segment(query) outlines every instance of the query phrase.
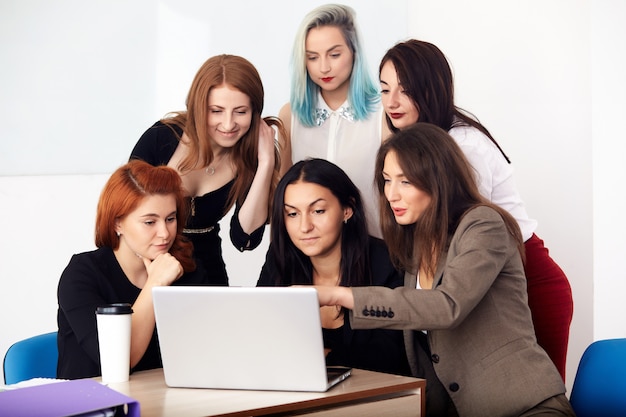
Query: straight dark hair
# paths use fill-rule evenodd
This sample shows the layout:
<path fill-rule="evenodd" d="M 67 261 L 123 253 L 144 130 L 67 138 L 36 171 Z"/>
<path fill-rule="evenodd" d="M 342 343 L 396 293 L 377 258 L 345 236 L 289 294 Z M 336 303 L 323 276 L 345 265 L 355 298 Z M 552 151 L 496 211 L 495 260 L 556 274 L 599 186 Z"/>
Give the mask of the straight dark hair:
<path fill-rule="evenodd" d="M 365 214 L 361 197 L 358 189 L 343 170 L 327 160 L 314 158 L 297 162 L 287 171 L 278 184 L 274 196 L 271 220 L 271 247 L 277 266 L 276 284 L 281 286 L 297 284 L 313 284 L 312 265 L 309 257 L 304 254 L 293 244 L 286 230 L 284 202 L 285 191 L 288 185 L 301 182 L 316 184 L 328 189 L 339 201 L 342 207 L 350 207 L 353 212 L 352 216 L 347 222 L 342 224 L 341 243 L 341 262 L 340 269 L 341 275 L 339 285 L 344 286 L 361 286 L 370 285 L 372 281 L 371 272 L 369 266 L 369 239 Z"/>

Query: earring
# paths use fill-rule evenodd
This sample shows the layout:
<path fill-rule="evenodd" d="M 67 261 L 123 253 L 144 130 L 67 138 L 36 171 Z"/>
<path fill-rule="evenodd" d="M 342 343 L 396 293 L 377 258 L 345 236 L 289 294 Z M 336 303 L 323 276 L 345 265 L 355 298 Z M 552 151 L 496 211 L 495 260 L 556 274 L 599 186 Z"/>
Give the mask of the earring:
<path fill-rule="evenodd" d="M 347 224 L 348 220 L 349 219 L 344 219 L 343 223 L 346 224 Z"/>
<path fill-rule="evenodd" d="M 116 233 L 117 237 L 120 237 L 121 234 L 118 230 Z"/>

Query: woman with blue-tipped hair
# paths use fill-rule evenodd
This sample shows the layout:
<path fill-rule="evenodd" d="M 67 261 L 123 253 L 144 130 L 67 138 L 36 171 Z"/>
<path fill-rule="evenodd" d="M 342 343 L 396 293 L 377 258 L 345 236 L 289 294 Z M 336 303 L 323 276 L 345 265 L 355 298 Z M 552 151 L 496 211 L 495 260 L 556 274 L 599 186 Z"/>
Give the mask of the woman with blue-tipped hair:
<path fill-rule="evenodd" d="M 385 123 L 381 105 L 378 85 L 371 76 L 366 62 L 353 8 L 344 5 L 330 4 L 318 7 L 307 14 L 299 27 L 295 38 L 291 60 L 291 83 L 290 102 L 284 105 L 279 114 L 288 134 L 284 139 L 281 161 L 281 174 L 285 173 L 292 163 L 309 158 L 322 158 L 337 164 L 346 172 L 362 193 L 367 213 L 370 234 L 381 237 L 378 224 L 377 207 L 374 203 L 373 175 L 370 168 L 374 165 L 375 156 L 383 137 L 389 136 L 389 129 Z"/>

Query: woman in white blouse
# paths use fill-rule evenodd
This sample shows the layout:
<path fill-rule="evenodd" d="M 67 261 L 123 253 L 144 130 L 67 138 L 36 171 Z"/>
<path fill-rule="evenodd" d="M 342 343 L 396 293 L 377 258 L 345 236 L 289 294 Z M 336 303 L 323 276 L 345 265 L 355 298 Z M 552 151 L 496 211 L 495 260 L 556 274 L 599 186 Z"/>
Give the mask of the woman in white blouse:
<path fill-rule="evenodd" d="M 378 211 L 374 201 L 373 174 L 372 169 L 381 140 L 390 133 L 385 123 L 378 87 L 369 73 L 356 23 L 354 10 L 347 6 L 335 4 L 319 6 L 307 14 L 298 29 L 294 43 L 291 61 L 291 85 L 290 102 L 284 105 L 279 114 L 288 134 L 284 139 L 281 161 L 281 175 L 294 163 L 307 158 L 323 158 L 341 167 L 358 187 L 364 199 L 370 235 L 381 236 L 378 220 Z"/>

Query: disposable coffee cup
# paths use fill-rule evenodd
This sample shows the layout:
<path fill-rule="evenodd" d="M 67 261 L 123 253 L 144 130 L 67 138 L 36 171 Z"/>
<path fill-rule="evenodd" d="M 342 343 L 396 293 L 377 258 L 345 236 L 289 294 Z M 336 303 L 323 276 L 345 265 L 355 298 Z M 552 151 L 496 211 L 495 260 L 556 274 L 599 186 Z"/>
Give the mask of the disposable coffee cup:
<path fill-rule="evenodd" d="M 96 313 L 102 381 L 105 384 L 110 383 L 125 382 L 129 380 L 130 368 L 131 319 L 132 309 L 130 304 L 126 303 L 116 303 L 97 307 Z"/>

